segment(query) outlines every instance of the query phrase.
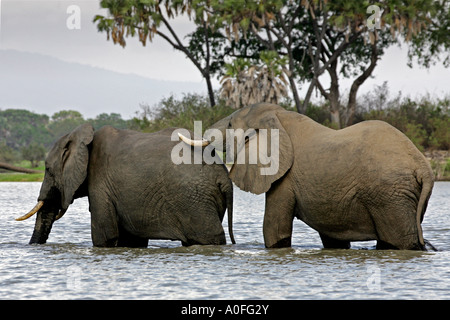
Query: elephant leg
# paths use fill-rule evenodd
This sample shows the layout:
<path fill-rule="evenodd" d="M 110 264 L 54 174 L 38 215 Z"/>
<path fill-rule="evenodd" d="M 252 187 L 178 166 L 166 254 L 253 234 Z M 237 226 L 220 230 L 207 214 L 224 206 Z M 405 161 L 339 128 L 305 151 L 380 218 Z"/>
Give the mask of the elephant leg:
<path fill-rule="evenodd" d="M 381 250 L 390 250 L 394 249 L 403 250 L 426 250 L 426 248 L 420 244 L 417 238 L 413 235 L 407 235 L 409 236 L 400 237 L 396 237 L 392 239 L 386 240 L 388 241 L 382 240 L 377 240 L 377 244 L 376 249 Z"/>
<path fill-rule="evenodd" d="M 271 189 L 266 194 L 265 214 L 264 216 L 263 231 L 265 244 L 266 248 L 275 248 L 290 247 L 291 243 L 295 205 L 295 196 L 291 189 L 288 179 L 282 179 L 280 182 L 273 183 Z"/>
<path fill-rule="evenodd" d="M 194 217 L 191 217 L 191 222 L 186 222 L 184 228 L 184 236 L 185 240 L 181 240 L 183 246 L 200 245 L 222 245 L 226 244 L 226 240 L 224 231 L 220 220 L 219 219 L 218 215 L 205 212 L 205 213 L 198 214 Z M 200 225 L 202 226 L 202 230 L 198 230 Z"/>
<path fill-rule="evenodd" d="M 319 233 L 320 236 L 323 244 L 324 248 L 342 249 L 350 249 L 350 241 L 340 240 L 332 238 L 327 236 L 322 233 Z"/>
<path fill-rule="evenodd" d="M 148 239 L 146 238 L 142 238 L 134 235 L 125 230 L 122 226 L 119 226 L 119 239 L 117 245 L 117 246 L 122 247 L 144 248 L 148 247 Z"/>
<path fill-rule="evenodd" d="M 119 237 L 119 228 L 117 218 L 116 211 L 112 203 L 100 201 L 98 195 L 89 195 L 89 206 L 91 214 L 91 235 L 94 247 L 115 247 L 118 245 Z"/>
<path fill-rule="evenodd" d="M 377 210 L 372 216 L 374 221 L 378 239 L 377 240 L 377 249 L 389 249 L 412 250 L 422 250 L 424 249 L 419 240 L 419 232 L 423 232 L 417 229 L 415 206 L 399 201 L 394 205 L 386 206 Z"/>
<path fill-rule="evenodd" d="M 390 244 L 386 242 L 381 240 L 377 240 L 376 250 L 386 250 L 397 249 L 397 248 Z"/>

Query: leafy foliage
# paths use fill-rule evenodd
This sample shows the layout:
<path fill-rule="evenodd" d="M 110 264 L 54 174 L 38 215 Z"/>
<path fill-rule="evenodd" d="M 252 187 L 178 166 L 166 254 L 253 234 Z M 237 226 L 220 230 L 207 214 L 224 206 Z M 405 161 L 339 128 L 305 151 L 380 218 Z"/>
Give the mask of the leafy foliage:
<path fill-rule="evenodd" d="M 220 96 L 236 109 L 240 108 L 244 106 L 262 102 L 273 103 L 277 104 L 288 95 L 288 82 L 285 76 L 288 72 L 284 67 L 286 60 L 285 58 L 280 58 L 276 51 L 262 51 L 260 54 L 261 65 L 252 65 L 249 59 L 236 59 L 230 64 L 225 65 L 226 70 L 225 75 L 221 80 L 222 86 Z"/>
<path fill-rule="evenodd" d="M 224 38 L 214 27 L 209 17 L 210 1 L 205 0 L 103 0 L 100 3 L 101 7 L 108 10 L 109 16 L 97 15 L 94 19 L 99 31 L 106 32 L 108 41 L 111 37 L 114 43 L 126 47 L 126 37 L 138 36 L 140 42 L 145 46 L 148 41 L 152 41 L 155 36 L 161 37 L 175 49 L 183 53 L 196 67 L 206 82 L 209 96 L 210 106 L 215 106 L 215 98 L 212 86 L 211 77 L 221 67 L 223 59 L 212 59 L 212 55 L 216 57 L 220 54 Z M 187 45 L 173 27 L 172 20 L 183 13 L 197 26 L 197 30 L 187 36 L 188 40 Z"/>
<path fill-rule="evenodd" d="M 449 0 L 422 0 L 418 1 L 398 0 L 361 1 L 357 0 L 247 0 L 243 1 L 201 0 L 103 0 L 100 5 L 108 10 L 109 16 L 98 16 L 94 19 L 99 31 L 105 32 L 116 43 L 125 46 L 127 37 L 137 36 L 144 46 L 156 36 L 162 37 L 175 49 L 181 51 L 198 69 L 206 81 L 211 106 L 215 105 L 215 98 L 211 83 L 211 76 L 222 77 L 222 97 L 230 99 L 229 103 L 237 107 L 258 101 L 277 102 L 290 89 L 297 111 L 305 113 L 314 88 L 329 102 L 331 120 L 336 128 L 356 122 L 356 100 L 359 88 L 372 74 L 385 49 L 394 44 L 407 42 L 409 51 L 409 65 L 415 59 L 422 65 L 427 66 L 438 61 L 442 57 L 444 65 L 450 66 L 448 27 L 450 23 Z M 171 20 L 182 14 L 187 15 L 197 29 L 182 40 L 172 26 Z M 347 104 L 341 98 L 340 83 L 341 78 L 353 78 Z M 298 87 L 305 83 L 310 87 L 302 100 Z M 284 75 L 273 74 L 274 64 L 280 65 Z M 372 16 L 368 10 L 372 4 L 381 11 Z M 263 59 L 266 52 L 276 53 L 271 59 Z M 375 23 L 377 29 L 370 28 L 369 20 Z M 341 112 L 345 110 L 345 118 L 340 118 Z M 240 70 L 229 73 L 233 67 Z M 323 83 L 329 79 L 330 85 Z"/>
<path fill-rule="evenodd" d="M 38 167 L 40 161 L 45 158 L 45 156 L 46 150 L 42 144 L 32 143 L 25 147 L 22 148 L 22 155 L 23 159 L 28 160 L 31 162 L 31 167 L 33 168 Z"/>
<path fill-rule="evenodd" d="M 386 82 L 382 86 L 378 86 L 374 91 L 365 95 L 359 99 L 357 110 L 359 121 L 376 119 L 386 121 L 407 135 L 421 151 L 428 149 L 450 150 L 450 97 L 438 98 L 433 99 L 425 96 L 414 100 L 408 97 L 401 98 L 401 94 L 391 99 Z"/>
<path fill-rule="evenodd" d="M 411 40 L 411 44 L 408 48 L 408 56 L 409 60 L 408 64 L 411 68 L 414 61 L 428 68 L 429 67 L 443 60 L 442 62 L 446 67 L 450 67 L 450 39 L 449 35 L 450 25 L 450 0 L 440 0 L 433 2 L 434 9 L 433 14 L 427 26 L 414 35 Z"/>
<path fill-rule="evenodd" d="M 153 132 L 161 130 L 168 127 L 179 127 L 194 130 L 194 121 L 198 120 L 202 122 L 203 131 L 216 122 L 232 113 L 234 110 L 226 105 L 220 100 L 214 108 L 210 108 L 206 97 L 198 94 L 185 94 L 180 100 L 172 95 L 167 98 L 163 98 L 156 106 L 141 105 L 142 111 L 137 113 L 137 116 L 133 118 L 131 128 L 137 130 L 145 132 Z"/>
<path fill-rule="evenodd" d="M 49 117 L 46 115 L 39 115 L 27 110 L 8 109 L 4 111 L 0 111 L 0 141 L 5 141 L 7 146 L 15 150 L 19 150 L 23 147 L 27 146 L 33 142 L 40 144 L 46 144 L 48 141 L 48 131 L 46 127 L 49 123 Z"/>
<path fill-rule="evenodd" d="M 407 135 L 420 150 L 450 150 L 450 97 L 434 98 L 427 96 L 415 99 L 408 97 L 402 97 L 400 92 L 397 96 L 391 97 L 387 84 L 385 83 L 358 99 L 356 110 L 356 122 L 367 120 L 381 120 L 389 123 Z M 220 101 L 216 108 L 209 108 L 207 101 L 207 97 L 196 94 L 186 94 L 180 100 L 173 96 L 162 99 L 156 106 L 141 105 L 142 111 L 133 118 L 131 128 L 147 132 L 154 132 L 169 127 L 183 127 L 193 130 L 194 119 L 203 121 L 203 130 L 217 121 L 231 114 L 234 110 L 231 106 L 227 106 L 224 101 Z M 317 122 L 330 127 L 334 127 L 330 120 L 330 112 L 326 101 L 317 104 L 309 103 L 305 114 Z M 296 111 L 292 100 L 286 99 L 279 104 L 289 111 Z"/>
<path fill-rule="evenodd" d="M 44 115 L 31 112 L 27 110 L 15 109 L 8 109 L 4 111 L 0 110 L 0 161 L 11 163 L 23 159 L 31 161 L 33 166 L 45 158 L 45 151 L 51 147 L 55 140 L 71 131 L 78 126 L 84 123 L 90 123 L 97 129 L 104 125 L 112 125 L 118 128 L 128 128 L 128 121 L 123 120 L 119 114 L 112 113 L 108 114 L 104 113 L 99 115 L 94 119 L 89 119 L 85 120 L 81 114 L 77 111 L 71 110 L 64 110 L 56 113 L 51 117 Z"/>

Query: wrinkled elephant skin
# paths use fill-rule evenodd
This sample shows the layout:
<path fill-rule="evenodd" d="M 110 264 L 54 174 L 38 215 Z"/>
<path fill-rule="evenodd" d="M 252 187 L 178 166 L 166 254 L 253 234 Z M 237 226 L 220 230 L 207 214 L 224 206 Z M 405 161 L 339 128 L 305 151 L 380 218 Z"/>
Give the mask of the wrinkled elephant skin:
<path fill-rule="evenodd" d="M 255 130 L 259 136 L 263 129 L 278 134 L 279 158 L 278 171 L 272 175 L 261 175 L 261 169 L 266 165 L 260 161 L 255 164 L 234 162 L 230 172 L 231 179 L 239 188 L 258 194 L 266 192 L 266 202 L 263 229 L 266 248 L 291 246 L 293 219 L 297 217 L 319 232 L 324 248 L 349 248 L 351 241 L 377 240 L 377 248 L 424 249 L 424 242 L 421 225 L 433 185 L 433 176 L 430 166 L 422 154 L 405 135 L 387 123 L 380 121 L 365 121 L 341 130 L 334 130 L 321 125 L 303 115 L 288 111 L 276 105 L 260 104 L 243 108 L 218 122 L 209 129 L 218 129 L 225 135 L 227 129 Z M 246 139 L 245 149 L 235 150 L 234 157 L 239 157 L 239 152 L 245 152 L 248 160 L 250 139 Z"/>
<path fill-rule="evenodd" d="M 173 129 L 166 129 L 156 133 L 141 133 L 129 130 L 120 130 L 106 126 L 95 132 L 91 125 L 83 125 L 58 140 L 49 153 L 46 160 L 46 171 L 38 199 L 36 224 L 30 243 L 45 243 L 55 221 L 64 214 L 74 199 L 88 196 L 91 215 L 91 227 L 93 246 L 108 247 L 120 246 L 139 247 L 146 247 L 149 239 L 159 239 L 180 240 L 183 245 L 206 244 L 220 245 L 226 243 L 222 222 L 226 209 L 228 213 L 230 237 L 234 243 L 231 226 L 232 222 L 233 189 L 226 167 L 219 161 L 211 165 L 203 164 L 174 164 L 171 159 L 171 151 L 178 142 L 170 140 Z M 17 220 L 31 216 L 33 212 Z M 197 151 L 193 150 L 192 158 Z"/>

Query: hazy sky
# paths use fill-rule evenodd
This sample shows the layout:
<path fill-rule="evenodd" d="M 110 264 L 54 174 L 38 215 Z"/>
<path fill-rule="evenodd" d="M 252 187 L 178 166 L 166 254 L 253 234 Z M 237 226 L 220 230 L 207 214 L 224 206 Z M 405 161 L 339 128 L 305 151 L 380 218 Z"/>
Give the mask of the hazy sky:
<path fill-rule="evenodd" d="M 0 43 L 1 49 L 13 49 L 50 55 L 66 61 L 87 64 L 125 73 L 134 73 L 155 79 L 190 81 L 202 81 L 195 68 L 186 60 L 182 54 L 176 52 L 159 38 L 144 48 L 135 38 L 129 38 L 125 49 L 107 40 L 106 33 L 99 33 L 93 21 L 94 16 L 99 13 L 106 14 L 99 6 L 100 1 L 94 0 L 77 1 L 69 0 L 52 1 L 40 0 L 23 1 L 19 0 L 0 0 L 1 6 L 1 34 Z M 76 5 L 80 10 L 80 29 L 69 29 L 68 24 L 73 27 L 73 11 L 67 12 L 71 5 Z M 177 25 L 178 29 L 188 32 L 192 30 L 192 24 L 186 19 L 180 19 Z"/>
<path fill-rule="evenodd" d="M 186 59 L 182 53 L 176 51 L 160 38 L 156 38 L 153 43 L 148 43 L 145 48 L 135 39 L 129 38 L 125 49 L 106 40 L 106 34 L 97 32 L 96 27 L 92 21 L 94 16 L 99 13 L 106 14 L 100 9 L 98 0 L 64 0 L 56 1 L 34 0 L 23 1 L 19 0 L 0 0 L 1 10 L 0 39 L 0 49 L 11 49 L 53 56 L 65 61 L 81 63 L 123 73 L 131 73 L 154 79 L 175 81 L 202 82 L 200 74 L 190 61 Z M 406 63 L 407 59 L 405 50 L 394 47 L 385 54 L 374 71 L 374 79 L 369 80 L 360 88 L 362 92 L 369 90 L 375 84 L 381 84 L 387 80 L 393 94 L 400 90 L 406 95 L 416 96 L 418 94 L 441 94 L 449 92 L 448 85 L 450 78 L 450 70 L 444 68 L 440 65 L 427 70 L 417 66 L 413 69 L 407 68 Z M 179 18 L 176 23 L 176 29 L 185 34 L 193 30 L 193 24 L 186 18 Z M 75 12 L 70 10 L 70 5 L 75 5 L 80 9 L 79 16 L 79 25 L 73 19 Z M 349 87 L 348 82 L 343 82 L 343 87 Z"/>

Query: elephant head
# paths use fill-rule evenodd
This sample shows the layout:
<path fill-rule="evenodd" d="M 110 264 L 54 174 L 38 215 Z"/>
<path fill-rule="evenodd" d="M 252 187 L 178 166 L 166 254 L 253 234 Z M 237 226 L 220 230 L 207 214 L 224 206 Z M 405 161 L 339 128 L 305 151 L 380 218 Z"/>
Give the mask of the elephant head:
<path fill-rule="evenodd" d="M 217 150 L 226 150 L 227 156 L 227 162 L 233 164 L 230 171 L 230 177 L 235 184 L 243 190 L 258 194 L 266 192 L 270 189 L 272 183 L 281 178 L 291 167 L 294 159 L 292 143 L 290 138 L 277 115 L 280 111 L 284 113 L 285 109 L 273 104 L 259 104 L 257 108 L 250 106 L 241 109 L 211 126 L 205 133 L 205 139 L 211 143 Z M 205 141 L 191 140 L 184 140 L 192 145 L 205 145 Z"/>
<path fill-rule="evenodd" d="M 40 244 L 45 243 L 51 230 L 54 221 L 62 217 L 74 199 L 87 195 L 87 190 L 83 185 L 86 179 L 89 156 L 89 144 L 93 141 L 94 131 L 93 126 L 85 124 L 79 127 L 70 133 L 60 138 L 54 145 L 50 151 L 46 159 L 44 180 L 41 186 L 38 203 L 30 212 L 16 220 L 21 221 L 29 218 L 37 212 L 37 216 L 34 231 L 29 244 L 35 243 Z"/>

